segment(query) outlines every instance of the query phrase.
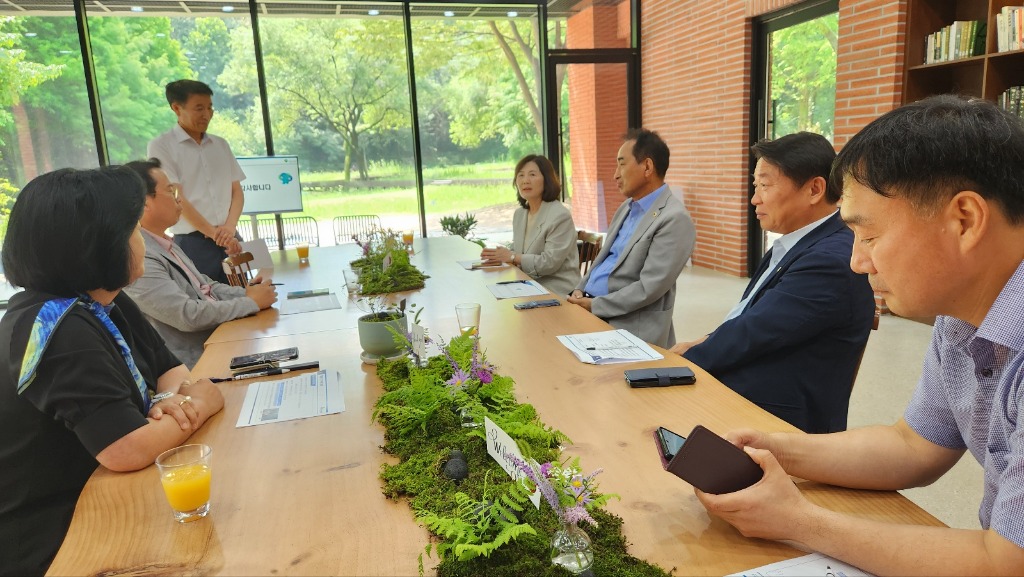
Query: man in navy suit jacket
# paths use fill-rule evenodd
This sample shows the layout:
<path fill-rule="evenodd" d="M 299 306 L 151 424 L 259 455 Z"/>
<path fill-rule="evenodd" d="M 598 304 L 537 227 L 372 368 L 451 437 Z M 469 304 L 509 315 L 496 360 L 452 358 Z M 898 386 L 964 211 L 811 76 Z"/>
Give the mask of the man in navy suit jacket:
<path fill-rule="evenodd" d="M 756 159 L 752 204 L 763 229 L 782 234 L 749 282 L 743 298 L 714 332 L 696 341 L 677 344 L 671 351 L 683 355 L 756 404 L 806 432 L 821 433 L 845 430 L 850 394 L 859 362 L 873 323 L 875 301 L 866 276 L 852 272 L 850 265 L 853 235 L 837 213 L 841 187 L 829 186 L 828 179 L 835 152 L 830 142 L 820 135 L 802 131 L 773 141 L 763 140 L 751 147 Z"/>

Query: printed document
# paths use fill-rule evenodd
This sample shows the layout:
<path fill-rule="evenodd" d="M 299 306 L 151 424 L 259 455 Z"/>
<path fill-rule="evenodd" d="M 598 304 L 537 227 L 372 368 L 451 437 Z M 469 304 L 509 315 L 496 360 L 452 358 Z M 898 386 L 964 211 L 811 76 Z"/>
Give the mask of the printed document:
<path fill-rule="evenodd" d="M 532 280 L 515 280 L 513 281 L 504 281 L 493 284 L 487 287 L 494 296 L 498 299 L 546 295 L 550 294 L 545 288 L 536 281 Z"/>
<path fill-rule="evenodd" d="M 321 370 L 274 381 L 266 381 L 253 383 L 248 386 L 236 427 L 243 427 L 305 418 L 342 412 L 346 409 L 337 371 Z"/>
<path fill-rule="evenodd" d="M 571 335 L 557 336 L 558 340 L 572 352 L 580 361 L 590 364 L 607 364 L 644 361 L 661 359 L 663 356 L 633 334 L 623 329 L 609 331 Z"/>
<path fill-rule="evenodd" d="M 871 577 L 871 575 L 853 566 L 819 553 L 813 553 L 808 555 L 771 564 L 733 574 L 727 577 L 812 577 Z"/>

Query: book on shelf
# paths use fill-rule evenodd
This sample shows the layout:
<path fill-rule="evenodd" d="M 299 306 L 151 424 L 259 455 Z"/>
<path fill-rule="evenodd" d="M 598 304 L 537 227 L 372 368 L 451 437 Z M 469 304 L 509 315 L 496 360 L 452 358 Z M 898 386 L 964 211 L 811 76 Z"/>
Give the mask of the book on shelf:
<path fill-rule="evenodd" d="M 1015 51 L 1024 48 L 1022 44 L 1022 35 L 1024 35 L 1024 6 L 1004 6 L 995 16 L 997 32 L 997 52 Z"/>
<path fill-rule="evenodd" d="M 954 22 L 927 36 L 925 40 L 925 64 L 949 61 L 981 55 L 985 53 L 985 43 L 986 23 L 982 21 L 970 21 L 964 20 Z"/>

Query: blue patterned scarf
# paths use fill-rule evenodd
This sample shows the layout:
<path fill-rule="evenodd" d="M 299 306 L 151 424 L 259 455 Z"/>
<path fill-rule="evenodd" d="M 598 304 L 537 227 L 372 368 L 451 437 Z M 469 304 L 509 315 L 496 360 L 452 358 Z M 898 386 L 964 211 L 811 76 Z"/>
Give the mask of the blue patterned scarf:
<path fill-rule="evenodd" d="M 108 314 L 114 305 L 104 306 L 87 296 L 49 300 L 43 304 L 33 324 L 26 347 L 19 378 L 17 391 L 19 395 L 34 381 L 39 365 L 56 329 L 75 305 L 83 307 L 99 320 L 114 339 L 125 362 L 134 379 L 142 397 L 144 406 L 148 408 L 150 404 L 150 398 L 147 386 L 134 360 L 130 349 L 121 333 Z"/>

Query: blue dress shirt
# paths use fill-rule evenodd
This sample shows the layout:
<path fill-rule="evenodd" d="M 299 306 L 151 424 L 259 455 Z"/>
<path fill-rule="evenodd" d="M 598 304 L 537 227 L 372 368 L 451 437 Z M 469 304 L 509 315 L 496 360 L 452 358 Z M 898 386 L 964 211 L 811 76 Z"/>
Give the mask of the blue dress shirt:
<path fill-rule="evenodd" d="M 668 185 L 664 185 L 639 200 L 629 199 L 629 212 L 615 236 L 608 254 L 593 270 L 584 291 L 595 297 L 606 296 L 610 292 L 608 288 L 608 280 L 621 255 L 628 243 L 641 219 Z"/>

